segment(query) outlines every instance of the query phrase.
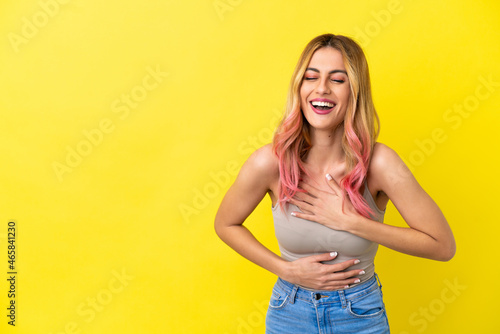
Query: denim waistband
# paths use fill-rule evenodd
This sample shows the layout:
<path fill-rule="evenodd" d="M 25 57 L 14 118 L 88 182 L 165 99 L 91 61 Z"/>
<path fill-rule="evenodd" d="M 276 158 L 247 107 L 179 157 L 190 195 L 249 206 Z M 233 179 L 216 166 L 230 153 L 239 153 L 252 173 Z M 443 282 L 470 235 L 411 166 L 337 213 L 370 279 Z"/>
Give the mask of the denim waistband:
<path fill-rule="evenodd" d="M 331 290 L 312 290 L 306 289 L 279 278 L 275 285 L 286 292 L 289 297 L 289 301 L 293 304 L 295 299 L 299 299 L 315 303 L 333 303 L 337 302 L 342 303 L 343 307 L 347 300 L 354 300 L 363 296 L 382 286 L 377 274 L 375 272 L 374 275 L 366 281 L 351 288 L 329 291 Z"/>

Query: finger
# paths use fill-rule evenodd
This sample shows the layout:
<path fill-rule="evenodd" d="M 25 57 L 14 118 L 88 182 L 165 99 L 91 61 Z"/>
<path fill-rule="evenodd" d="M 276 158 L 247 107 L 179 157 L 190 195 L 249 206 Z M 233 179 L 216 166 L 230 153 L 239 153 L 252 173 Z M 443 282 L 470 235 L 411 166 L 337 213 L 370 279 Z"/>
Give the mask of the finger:
<path fill-rule="evenodd" d="M 350 271 L 343 271 L 331 273 L 326 276 L 328 280 L 332 282 L 335 281 L 349 280 L 353 281 L 358 277 L 354 277 L 358 274 L 358 272 L 362 270 L 354 270 Z"/>
<path fill-rule="evenodd" d="M 353 270 L 346 272 L 332 274 L 329 278 L 330 279 L 331 279 L 333 284 L 337 286 L 341 285 L 343 289 L 344 288 L 348 288 L 352 284 L 360 283 L 362 279 L 358 276 L 361 276 L 365 274 L 365 270 L 359 269 L 361 270 Z M 341 278 L 339 280 L 339 274 Z"/>
<path fill-rule="evenodd" d="M 307 219 L 306 217 L 302 216 L 302 214 L 311 215 L 309 216 L 314 216 L 314 213 L 312 211 L 304 210 L 306 209 L 301 209 L 301 212 L 299 212 L 295 211 L 291 213 L 292 216 L 303 219 Z"/>
<path fill-rule="evenodd" d="M 330 174 L 326 174 L 327 183 L 334 192 L 338 195 L 340 195 L 342 192 L 342 190 L 338 184 L 333 178 Z"/>
<path fill-rule="evenodd" d="M 345 279 L 339 278 L 338 274 L 331 274 L 333 275 L 327 277 L 324 283 L 319 287 L 317 287 L 317 289 L 324 290 L 332 290 L 345 289 L 350 287 L 350 285 L 358 283 L 361 281 L 359 277 L 352 277 Z"/>
<path fill-rule="evenodd" d="M 314 212 L 303 209 L 302 208 L 300 212 L 296 211 L 293 211 L 291 214 L 292 216 L 303 219 L 308 219 L 302 215 L 304 214 L 309 215 L 311 216 L 314 216 Z"/>
<path fill-rule="evenodd" d="M 298 212 L 295 211 L 291 212 L 291 215 L 295 217 L 311 221 L 316 222 L 317 222 L 317 218 L 313 213 L 309 214 L 302 212 Z"/>
<path fill-rule="evenodd" d="M 297 193 L 292 197 L 295 199 L 297 199 L 305 202 L 312 203 L 312 200 L 314 200 L 314 197 L 307 193 Z"/>
<path fill-rule="evenodd" d="M 342 280 L 334 280 L 328 284 L 329 285 L 323 289 L 325 290 L 334 290 L 345 289 L 349 288 L 352 284 L 355 284 L 360 282 L 359 278 L 350 278 L 352 279 Z"/>
<path fill-rule="evenodd" d="M 292 198 L 289 202 L 294 205 L 295 205 L 301 209 L 302 211 L 306 210 L 310 212 L 312 212 L 314 205 L 313 204 L 306 201 L 302 201 Z"/>
<path fill-rule="evenodd" d="M 337 257 L 338 253 L 334 251 L 335 252 L 326 253 L 315 255 L 310 256 L 310 257 L 314 262 L 318 262 L 329 261 Z"/>
<path fill-rule="evenodd" d="M 300 182 L 299 184 L 299 188 L 306 190 L 308 195 L 309 195 L 316 198 L 318 197 L 318 195 L 321 191 L 320 189 L 316 188 L 308 183 L 304 182 Z"/>
<path fill-rule="evenodd" d="M 353 279 L 360 278 L 357 276 L 361 276 L 365 275 L 365 271 L 362 269 L 356 269 L 354 270 L 346 271 L 347 277 L 352 277 Z"/>
<path fill-rule="evenodd" d="M 327 265 L 332 267 L 329 269 L 333 272 L 336 272 L 343 271 L 352 266 L 356 264 L 360 263 L 359 259 L 353 259 L 349 260 L 335 264 Z"/>
<path fill-rule="evenodd" d="M 351 280 L 351 283 L 357 279 L 359 279 L 359 276 L 365 275 L 365 271 L 362 269 L 357 269 L 355 270 L 351 270 L 347 271 L 337 272 L 334 273 L 329 275 L 328 278 L 332 280 Z"/>

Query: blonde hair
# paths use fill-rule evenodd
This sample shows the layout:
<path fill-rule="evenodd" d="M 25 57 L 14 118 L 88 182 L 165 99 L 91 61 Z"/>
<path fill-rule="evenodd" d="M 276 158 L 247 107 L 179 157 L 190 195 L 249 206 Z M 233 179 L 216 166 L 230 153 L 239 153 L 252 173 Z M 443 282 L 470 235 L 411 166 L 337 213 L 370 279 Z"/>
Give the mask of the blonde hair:
<path fill-rule="evenodd" d="M 300 89 L 306 69 L 315 51 L 321 48 L 330 47 L 341 52 L 349 81 L 350 87 L 349 103 L 344 120 L 344 132 L 342 140 L 342 147 L 346 157 L 346 174 L 340 182 L 344 198 L 347 194 L 356 210 L 365 217 L 369 217 L 372 212 L 359 190 L 365 180 L 374 145 L 378 136 L 380 124 L 372 99 L 370 80 L 368 66 L 365 56 L 360 46 L 350 38 L 342 35 L 324 34 L 315 38 L 308 43 L 302 53 L 293 73 L 289 87 L 284 115 L 274 134 L 273 143 L 273 151 L 279 158 L 280 181 L 279 200 L 280 206 L 284 211 L 284 204 L 299 191 L 298 185 L 301 173 L 308 174 L 303 166 L 304 159 L 311 146 L 308 121 L 304 118 L 300 105 Z"/>

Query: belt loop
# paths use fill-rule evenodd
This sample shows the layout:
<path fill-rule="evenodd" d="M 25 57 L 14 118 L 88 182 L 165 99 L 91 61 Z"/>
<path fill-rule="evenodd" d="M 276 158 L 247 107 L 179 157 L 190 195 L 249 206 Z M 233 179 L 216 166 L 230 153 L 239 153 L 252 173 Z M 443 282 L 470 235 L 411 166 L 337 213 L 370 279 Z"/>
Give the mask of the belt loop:
<path fill-rule="evenodd" d="M 380 287 L 381 289 L 382 287 L 382 285 L 378 275 L 375 273 L 374 274 L 377 280 L 378 284 Z"/>
<path fill-rule="evenodd" d="M 342 308 L 346 308 L 347 304 L 345 294 L 343 290 L 339 290 L 338 292 L 342 307 Z"/>
<path fill-rule="evenodd" d="M 295 284 L 290 293 L 290 303 L 293 304 L 294 304 L 296 293 L 298 289 L 298 286 L 296 285 Z"/>

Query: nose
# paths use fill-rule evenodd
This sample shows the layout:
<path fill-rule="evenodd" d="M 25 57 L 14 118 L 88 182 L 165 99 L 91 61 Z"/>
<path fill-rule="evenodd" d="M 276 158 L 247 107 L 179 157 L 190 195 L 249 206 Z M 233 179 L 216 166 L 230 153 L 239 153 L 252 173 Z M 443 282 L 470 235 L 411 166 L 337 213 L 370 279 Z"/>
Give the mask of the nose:
<path fill-rule="evenodd" d="M 330 89 L 328 82 L 328 78 L 324 78 L 326 79 L 319 80 L 317 85 L 316 90 L 318 94 L 328 94 L 331 92 Z"/>

